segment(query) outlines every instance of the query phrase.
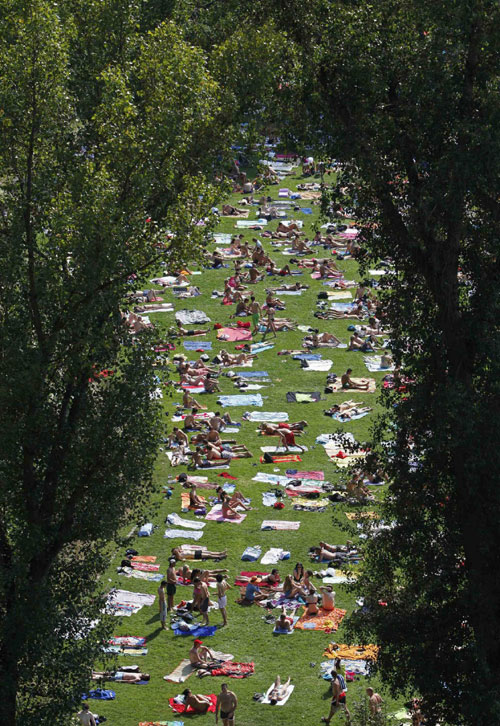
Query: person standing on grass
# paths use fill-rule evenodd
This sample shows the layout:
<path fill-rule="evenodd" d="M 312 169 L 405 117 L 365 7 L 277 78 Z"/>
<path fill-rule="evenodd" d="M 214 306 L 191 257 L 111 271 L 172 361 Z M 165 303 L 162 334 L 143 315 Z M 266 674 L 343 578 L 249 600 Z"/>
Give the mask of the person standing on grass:
<path fill-rule="evenodd" d="M 328 725 L 339 708 L 343 708 L 345 711 L 348 723 L 350 723 L 350 714 L 346 704 L 346 695 L 345 682 L 342 676 L 332 669 L 331 673 L 332 679 L 331 683 L 332 697 L 329 716 L 327 717 L 322 717 L 321 722 Z"/>
<path fill-rule="evenodd" d="M 197 577 L 193 581 L 194 588 L 193 593 L 193 605 L 197 606 L 203 620 L 203 625 L 209 625 L 208 611 L 209 605 L 209 593 L 207 584 Z"/>
<path fill-rule="evenodd" d="M 251 296 L 250 311 L 252 320 L 253 328 L 252 333 L 257 333 L 259 328 L 260 315 L 261 311 L 261 306 L 256 300 L 254 296 Z"/>
<path fill-rule="evenodd" d="M 227 614 L 226 610 L 227 604 L 227 598 L 226 593 L 228 589 L 231 589 L 231 587 L 224 578 L 223 574 L 217 574 L 216 577 L 217 584 L 218 606 L 223 619 L 223 626 L 227 626 Z"/>
<path fill-rule="evenodd" d="M 227 684 L 223 683 L 221 686 L 221 691 L 217 698 L 215 716 L 216 724 L 218 723 L 219 715 L 219 709 L 223 725 L 224 726 L 234 726 L 235 721 L 234 716 L 238 703 L 235 693 L 228 689 Z"/>
<path fill-rule="evenodd" d="M 167 628 L 166 624 L 167 614 L 167 609 L 165 589 L 167 585 L 167 581 L 162 580 L 158 589 L 159 608 L 161 627 L 165 631 Z"/>
<path fill-rule="evenodd" d="M 167 577 L 167 583 L 166 587 L 167 597 L 167 613 L 174 608 L 174 597 L 176 593 L 177 575 L 175 566 L 176 562 L 175 558 L 169 558 L 169 566 L 166 573 Z"/>
<path fill-rule="evenodd" d="M 264 341 L 267 335 L 270 331 L 273 332 L 273 336 L 277 338 L 276 328 L 274 320 L 275 314 L 275 310 L 273 306 L 268 306 L 267 315 L 266 330 L 264 333 L 262 341 Z"/>
<path fill-rule="evenodd" d="M 374 691 L 374 689 L 370 687 L 366 688 L 366 692 L 369 698 L 369 703 L 370 713 L 373 717 L 381 713 L 381 705 L 383 701 L 380 695 Z"/>

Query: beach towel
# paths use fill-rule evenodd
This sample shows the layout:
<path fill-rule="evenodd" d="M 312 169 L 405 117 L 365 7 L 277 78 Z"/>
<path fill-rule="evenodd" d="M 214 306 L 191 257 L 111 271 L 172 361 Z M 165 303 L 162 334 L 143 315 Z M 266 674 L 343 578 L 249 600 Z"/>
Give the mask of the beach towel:
<path fill-rule="evenodd" d="M 217 330 L 217 338 L 220 340 L 234 342 L 234 341 L 251 340 L 252 336 L 251 331 L 245 329 L 239 328 L 227 327 L 223 327 Z"/>
<path fill-rule="evenodd" d="M 324 471 L 311 470 L 301 471 L 297 470 L 287 469 L 286 474 L 289 478 L 294 479 L 298 479 L 302 480 L 307 479 L 320 481 L 324 480 Z"/>
<path fill-rule="evenodd" d="M 248 546 L 244 551 L 241 557 L 241 561 L 248 561 L 253 562 L 257 560 L 261 555 L 263 549 L 259 546 Z"/>
<path fill-rule="evenodd" d="M 328 299 L 333 300 L 352 300 L 352 295 L 350 292 L 343 290 L 329 290 L 325 292 L 327 293 Z"/>
<path fill-rule="evenodd" d="M 213 676 L 224 676 L 232 678 L 239 678 L 239 679 L 247 677 L 251 675 L 255 672 L 255 667 L 253 662 L 247 663 L 242 663 L 231 661 L 225 661 L 215 668 L 211 668 L 210 674 Z"/>
<path fill-rule="evenodd" d="M 321 400 L 321 394 L 318 392 L 287 392 L 286 397 L 287 402 L 297 403 L 310 402 L 316 402 Z"/>
<path fill-rule="evenodd" d="M 337 444 L 335 441 L 329 441 L 324 447 L 325 452 L 330 460 L 340 468 L 346 468 L 356 461 L 358 461 L 366 457 L 368 452 L 363 450 L 352 452 L 353 453 L 344 451 L 342 445 Z"/>
<path fill-rule="evenodd" d="M 295 627 L 301 630 L 312 630 L 319 631 L 319 630 L 328 632 L 337 630 L 347 611 L 342 609 L 336 608 L 332 610 L 326 610 L 320 607 L 318 614 L 314 616 L 308 616 L 305 614 L 306 608 L 304 608 L 304 612 L 298 621 Z"/>
<path fill-rule="evenodd" d="M 163 677 L 164 680 L 175 683 L 183 683 L 196 670 L 188 659 L 183 659 L 177 667 L 169 674 Z M 218 651 L 212 650 L 214 656 L 217 660 L 226 661 L 232 660 L 233 656 L 232 654 L 226 654 Z"/>
<path fill-rule="evenodd" d="M 271 455 L 267 452 L 263 457 L 260 457 L 259 462 L 262 463 L 270 463 L 266 457 L 271 457 L 272 463 L 279 464 L 281 463 L 302 462 L 302 460 L 298 454 L 276 455 Z"/>
<path fill-rule="evenodd" d="M 268 220 L 261 218 L 257 220 L 245 220 L 237 219 L 235 227 L 241 229 L 267 226 Z"/>
<path fill-rule="evenodd" d="M 191 341 L 193 340 L 188 341 L 184 340 L 183 345 L 186 350 L 193 351 L 203 350 L 204 351 L 212 350 L 212 341 Z"/>
<path fill-rule="evenodd" d="M 138 562 L 131 560 L 130 565 L 133 569 L 148 573 L 149 572 L 158 572 L 161 565 L 145 562 Z"/>
<path fill-rule="evenodd" d="M 230 522 L 236 524 L 241 524 L 247 516 L 246 512 L 239 513 L 238 517 L 232 517 L 224 518 L 222 515 L 222 505 L 219 504 L 214 506 L 210 512 L 206 516 L 206 520 L 220 522 Z"/>
<path fill-rule="evenodd" d="M 186 706 L 182 704 L 175 703 L 174 698 L 169 698 L 169 704 L 173 711 L 180 714 L 189 714 L 198 713 L 190 706 Z M 215 694 L 209 694 L 208 696 L 211 702 L 207 712 L 215 713 L 217 698 Z"/>
<path fill-rule="evenodd" d="M 323 656 L 332 659 L 338 658 L 345 659 L 355 660 L 376 661 L 378 656 L 379 648 L 377 645 L 370 644 L 366 645 L 350 645 L 329 643 L 324 652 L 323 651 Z"/>
<path fill-rule="evenodd" d="M 109 689 L 93 689 L 88 692 L 88 694 L 82 694 L 82 700 L 87 700 L 91 699 L 100 700 L 112 700 L 116 698 L 116 693 Z"/>
<path fill-rule="evenodd" d="M 180 322 L 182 325 L 199 324 L 207 323 L 211 322 L 210 318 L 203 311 L 197 310 L 191 310 L 183 309 L 176 312 L 175 315 L 176 320 Z"/>
<path fill-rule="evenodd" d="M 155 563 L 157 559 L 157 556 L 141 556 L 137 555 L 131 557 L 131 562 L 153 563 Z"/>
<path fill-rule="evenodd" d="M 286 551 L 281 548 L 270 548 L 264 555 L 261 560 L 261 564 L 277 564 L 281 559 L 287 559 L 282 556 L 286 554 Z"/>
<path fill-rule="evenodd" d="M 300 521 L 273 520 L 264 520 L 261 525 L 261 530 L 298 530 L 300 526 Z"/>
<path fill-rule="evenodd" d="M 217 629 L 217 626 L 204 626 L 196 624 L 179 623 L 178 622 L 171 625 L 175 636 L 190 636 L 194 638 L 210 637 L 214 635 Z"/>
<path fill-rule="evenodd" d="M 146 642 L 146 638 L 138 636 L 113 636 L 108 639 L 108 644 L 111 645 L 130 648 L 141 648 L 145 646 Z"/>
<path fill-rule="evenodd" d="M 262 493 L 262 504 L 265 506 L 269 507 L 273 507 L 276 503 L 278 499 L 275 493 L 269 492 L 266 492 Z"/>
<path fill-rule="evenodd" d="M 289 196 L 289 194 L 290 190 L 287 188 L 280 188 L 278 192 L 278 197 L 281 198 L 285 198 Z"/>
<path fill-rule="evenodd" d="M 213 240 L 215 244 L 225 244 L 226 246 L 230 244 L 232 239 L 232 235 L 231 234 L 221 233 L 216 233 Z"/>
<path fill-rule="evenodd" d="M 103 652 L 111 654 L 136 657 L 137 656 L 146 656 L 148 653 L 148 648 L 124 648 L 117 646 L 110 645 L 103 647 Z M 161 580 L 163 580 L 165 576 L 161 575 Z"/>
<path fill-rule="evenodd" d="M 205 522 L 194 521 L 190 520 L 183 519 L 176 513 L 172 513 L 167 516 L 167 520 L 168 524 L 187 528 L 193 530 L 202 530 L 205 526 Z"/>
<path fill-rule="evenodd" d="M 181 492 L 181 507 L 183 511 L 186 510 L 190 510 L 188 509 L 194 510 L 198 508 L 194 506 L 190 506 L 190 499 L 189 492 Z M 200 498 L 204 499 L 203 497 Z"/>
<path fill-rule="evenodd" d="M 261 394 L 248 394 L 246 395 L 222 395 L 217 399 L 217 403 L 224 407 L 235 406 L 256 406 L 261 407 L 263 404 L 263 400 Z"/>
<path fill-rule="evenodd" d="M 287 487 L 285 490 L 287 496 L 294 498 L 299 498 L 303 496 L 314 494 L 318 494 L 322 493 L 322 489 L 312 486 L 301 486 L 303 485 L 291 488 Z M 314 500 L 306 500 L 310 502 Z M 317 499 L 313 501 L 318 501 Z M 326 501 L 329 503 L 329 500 Z"/>
<path fill-rule="evenodd" d="M 150 722 L 152 721 L 144 722 L 139 722 L 139 726 L 184 726 L 184 722 L 183 721 L 179 721 L 175 720 L 177 721 L 160 721 Z"/>
<path fill-rule="evenodd" d="M 346 423 L 350 421 L 359 419 L 369 415 L 370 411 L 366 411 L 361 413 L 349 415 L 347 418 L 346 415 L 339 412 L 332 415 L 331 418 L 341 423 Z"/>
<path fill-rule="evenodd" d="M 381 366 L 381 356 L 364 356 L 363 359 L 367 368 L 371 372 L 384 372 L 395 371 L 395 366 L 393 362 L 390 366 L 384 367 Z"/>
<path fill-rule="evenodd" d="M 162 277 L 158 277 L 150 280 L 150 282 L 156 285 L 158 284 L 163 286 L 170 287 L 176 284 L 177 277 L 173 276 L 164 276 Z"/>
<path fill-rule="evenodd" d="M 267 371 L 245 371 L 243 372 L 238 372 L 237 374 L 239 377 L 251 379 L 266 379 L 270 377 Z"/>
<path fill-rule="evenodd" d="M 156 596 L 154 595 L 144 593 L 140 593 L 118 589 L 113 589 L 108 594 L 108 604 L 115 604 L 135 606 L 150 606 L 154 603 Z"/>
<path fill-rule="evenodd" d="M 250 352 L 256 354 L 269 350 L 274 348 L 274 344 L 262 343 L 255 343 L 250 345 Z"/>
<path fill-rule="evenodd" d="M 345 512 L 346 517 L 351 521 L 357 521 L 365 519 L 379 519 L 379 514 L 375 512 L 370 510 L 371 511 L 349 512 Z"/>
<path fill-rule="evenodd" d="M 152 534 L 153 530 L 153 525 L 152 523 L 149 523 L 142 525 L 138 531 L 138 536 L 143 537 L 149 536 Z"/>
<path fill-rule="evenodd" d="M 272 423 L 287 422 L 289 419 L 289 414 L 286 412 L 259 412 L 254 411 L 250 412 L 246 412 L 242 417 L 246 420 L 256 422 L 274 422 Z"/>
<path fill-rule="evenodd" d="M 299 353 L 301 354 L 296 354 L 291 357 L 295 360 L 306 361 L 310 362 L 313 361 L 321 361 L 323 355 L 319 354 L 305 353 Z"/>
<path fill-rule="evenodd" d="M 312 215 L 313 212 L 312 208 L 307 207 L 303 207 L 299 210 L 304 214 L 308 215 Z"/>
<path fill-rule="evenodd" d="M 284 698 L 278 701 L 275 705 L 280 706 L 285 705 L 294 689 L 294 685 L 290 685 Z M 262 704 L 270 704 L 270 695 L 274 688 L 274 683 L 268 690 L 265 695 L 264 699 L 259 702 Z"/>
<path fill-rule="evenodd" d="M 330 500 L 326 499 L 309 499 L 303 496 L 299 496 L 294 500 L 293 505 L 294 510 L 313 511 L 321 510 L 325 508 L 330 504 Z"/>
<path fill-rule="evenodd" d="M 373 276 L 382 276 L 388 273 L 390 271 L 386 269 L 369 269 L 369 274 Z"/>
<path fill-rule="evenodd" d="M 317 371 L 326 372 L 330 370 L 333 365 L 333 360 L 306 360 L 302 362 L 302 367 L 304 371 Z"/>
<path fill-rule="evenodd" d="M 367 390 L 363 390 L 350 388 L 343 388 L 340 378 L 333 382 L 329 382 L 328 385 L 332 390 L 333 393 L 338 392 L 348 393 L 349 395 L 359 393 L 374 393 L 376 390 L 376 384 L 375 379 L 369 378 L 359 378 L 351 377 L 351 380 L 355 383 L 364 383 L 369 382 L 369 386 Z"/>
<path fill-rule="evenodd" d="M 175 538 L 182 538 L 186 539 L 199 540 L 203 535 L 203 531 L 197 530 L 175 529 L 167 529 L 164 534 L 164 538 L 174 539 Z"/>

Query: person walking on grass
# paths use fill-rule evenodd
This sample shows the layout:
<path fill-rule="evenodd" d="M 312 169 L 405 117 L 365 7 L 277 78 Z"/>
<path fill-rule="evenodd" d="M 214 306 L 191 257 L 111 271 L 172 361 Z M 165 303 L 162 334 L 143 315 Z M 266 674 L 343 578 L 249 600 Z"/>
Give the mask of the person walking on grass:
<path fill-rule="evenodd" d="M 230 691 L 224 682 L 221 686 L 221 691 L 217 698 L 215 716 L 216 725 L 219 719 L 219 710 L 223 726 L 234 726 L 235 721 L 234 717 L 238 702 L 237 698 L 234 692 Z"/>
<path fill-rule="evenodd" d="M 331 701 L 330 710 L 328 717 L 322 717 L 321 722 L 329 725 L 332 718 L 338 710 L 339 708 L 343 708 L 346 714 L 347 722 L 350 723 L 350 713 L 346 704 L 346 688 L 345 681 L 342 675 L 333 670 L 331 672 L 332 679 L 331 684 L 332 697 Z"/>
<path fill-rule="evenodd" d="M 252 333 L 257 333 L 259 328 L 260 315 L 261 311 L 261 306 L 256 300 L 254 296 L 251 296 L 250 311 L 252 320 L 253 328 Z"/>
<path fill-rule="evenodd" d="M 227 598 L 226 593 L 231 587 L 227 582 L 222 574 L 217 574 L 216 577 L 217 586 L 218 606 L 223 619 L 223 626 L 227 626 Z"/>
<path fill-rule="evenodd" d="M 169 558 L 169 564 L 166 575 L 167 577 L 166 594 L 167 592 L 167 613 L 174 608 L 174 597 L 176 593 L 177 578 L 176 567 L 175 569 L 176 562 L 175 558 Z"/>
<path fill-rule="evenodd" d="M 167 587 L 167 581 L 162 580 L 158 588 L 158 595 L 159 609 L 161 628 L 165 631 L 167 628 L 166 622 L 167 616 L 167 609 L 165 588 Z"/>

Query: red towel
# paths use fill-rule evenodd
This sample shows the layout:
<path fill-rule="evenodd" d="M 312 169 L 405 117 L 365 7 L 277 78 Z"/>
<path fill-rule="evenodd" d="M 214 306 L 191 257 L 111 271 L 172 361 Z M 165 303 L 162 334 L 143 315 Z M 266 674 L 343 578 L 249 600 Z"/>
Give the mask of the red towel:
<path fill-rule="evenodd" d="M 229 661 L 224 662 L 218 667 L 211 670 L 211 676 L 224 676 L 232 678 L 244 678 L 253 674 L 255 669 L 253 662 L 249 663 L 240 663 Z"/>
<path fill-rule="evenodd" d="M 192 708 L 189 705 L 186 709 L 186 706 L 180 704 L 174 703 L 174 699 L 170 697 L 169 702 L 170 707 L 177 713 L 182 714 L 186 714 L 199 713 Z M 215 712 L 217 698 L 215 694 L 207 694 L 211 701 L 211 703 L 207 711 L 208 712 Z"/>

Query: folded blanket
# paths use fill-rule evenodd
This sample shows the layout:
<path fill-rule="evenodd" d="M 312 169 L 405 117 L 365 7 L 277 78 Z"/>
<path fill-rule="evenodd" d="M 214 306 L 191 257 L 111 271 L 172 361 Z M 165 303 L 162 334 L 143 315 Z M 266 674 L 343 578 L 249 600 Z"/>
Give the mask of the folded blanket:
<path fill-rule="evenodd" d="M 298 530 L 300 526 L 300 521 L 271 520 L 264 520 L 261 526 L 261 530 Z"/>
<path fill-rule="evenodd" d="M 187 707 L 183 704 L 179 704 L 175 703 L 174 698 L 169 698 L 169 704 L 173 711 L 180 714 L 189 714 L 198 713 L 192 707 L 188 706 Z M 210 705 L 207 711 L 208 712 L 216 713 L 215 712 L 217 697 L 215 694 L 209 694 L 208 697 L 210 700 Z"/>
<path fill-rule="evenodd" d="M 318 614 L 313 616 L 308 616 L 305 614 L 306 608 L 304 608 L 304 613 L 300 618 L 295 626 L 297 629 L 306 630 L 320 630 L 328 632 L 337 630 L 347 611 L 342 609 L 336 608 L 332 610 L 326 610 L 323 608 L 319 608 Z"/>

